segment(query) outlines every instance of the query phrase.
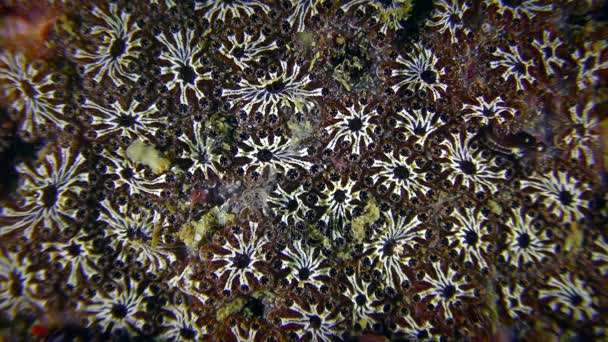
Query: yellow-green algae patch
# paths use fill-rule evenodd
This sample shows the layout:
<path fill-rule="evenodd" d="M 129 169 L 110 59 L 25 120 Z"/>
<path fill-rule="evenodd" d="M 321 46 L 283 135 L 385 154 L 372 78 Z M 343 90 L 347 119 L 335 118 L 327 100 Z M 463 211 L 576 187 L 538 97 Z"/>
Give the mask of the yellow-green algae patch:
<path fill-rule="evenodd" d="M 353 239 L 357 242 L 361 242 L 365 237 L 365 229 L 367 225 L 370 225 L 380 218 L 380 210 L 376 203 L 373 199 L 370 199 L 364 208 L 364 212 L 359 216 L 355 217 L 352 222 L 352 227 Z"/>
<path fill-rule="evenodd" d="M 216 206 L 211 209 L 207 212 L 198 220 L 193 220 L 183 224 L 177 234 L 178 238 L 184 242 L 188 246 L 194 248 L 199 242 L 207 237 L 212 232 L 224 226 L 234 219 L 235 215 L 227 211 L 225 208 Z"/>

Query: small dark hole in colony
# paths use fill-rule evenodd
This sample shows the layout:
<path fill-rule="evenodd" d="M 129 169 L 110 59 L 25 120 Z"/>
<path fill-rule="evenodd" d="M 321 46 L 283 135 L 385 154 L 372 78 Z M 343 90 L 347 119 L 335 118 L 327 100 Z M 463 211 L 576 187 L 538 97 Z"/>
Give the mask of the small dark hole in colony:
<path fill-rule="evenodd" d="M 295 211 L 298 207 L 298 202 L 294 199 L 290 199 L 287 203 L 286 207 L 287 211 L 291 211 L 289 212 Z"/>
<path fill-rule="evenodd" d="M 316 315 L 311 315 L 310 317 L 309 315 L 309 320 L 310 324 L 313 329 L 319 329 L 322 323 L 322 321 L 320 317 Z"/>
<path fill-rule="evenodd" d="M 18 174 L 15 170 L 14 166 L 25 160 L 34 159 L 37 153 L 45 143 L 42 141 L 37 141 L 30 143 L 24 141 L 20 138 L 16 136 L 16 128 L 14 128 L 7 136 L 4 149 L 0 149 L 0 198 L 5 198 L 7 195 L 16 191 L 18 183 Z M 0 118 L 7 118 L 7 114 L 3 107 L 0 111 Z M 0 123 L 4 123 L 9 120 L 0 120 Z"/>
<path fill-rule="evenodd" d="M 14 279 L 14 280 L 10 282 L 10 294 L 13 298 L 17 298 L 23 295 L 23 285 L 20 279 Z"/>
<path fill-rule="evenodd" d="M 446 285 L 442 290 L 442 296 L 446 299 L 448 299 L 453 298 L 456 293 L 456 290 L 455 286 L 451 285 Z"/>
<path fill-rule="evenodd" d="M 577 306 L 581 304 L 583 301 L 583 299 L 580 295 L 576 294 L 575 294 L 570 297 L 570 301 L 573 306 Z"/>
<path fill-rule="evenodd" d="M 394 175 L 397 179 L 404 180 L 409 179 L 410 175 L 410 173 L 406 166 L 400 165 L 396 167 L 395 167 L 393 171 Z"/>
<path fill-rule="evenodd" d="M 135 118 L 135 117 L 125 114 L 121 114 L 116 120 L 119 126 L 122 127 L 133 127 L 136 123 L 137 122 Z"/>
<path fill-rule="evenodd" d="M 458 24 L 461 20 L 457 13 L 451 13 L 448 20 L 451 24 Z"/>
<path fill-rule="evenodd" d="M 128 167 L 124 169 L 120 172 L 122 178 L 127 180 L 132 178 L 134 175 L 134 173 L 132 169 Z"/>
<path fill-rule="evenodd" d="M 251 260 L 249 256 L 245 254 L 237 253 L 233 260 L 233 264 L 234 264 L 236 268 L 242 269 L 248 267 L 251 261 Z"/>
<path fill-rule="evenodd" d="M 467 230 L 465 234 L 465 240 L 468 245 L 472 246 L 476 245 L 479 239 L 478 234 L 475 232 L 471 230 Z"/>
<path fill-rule="evenodd" d="M 128 310 L 126 306 L 121 304 L 114 304 L 112 307 L 111 312 L 114 317 L 117 318 L 121 319 L 127 316 L 128 312 Z"/>
<path fill-rule="evenodd" d="M 367 297 L 363 294 L 358 294 L 355 298 L 355 300 L 356 304 L 360 306 L 365 305 L 367 301 Z"/>
<path fill-rule="evenodd" d="M 526 66 L 522 63 L 517 63 L 515 66 L 515 70 L 520 74 L 526 74 Z"/>
<path fill-rule="evenodd" d="M 39 93 L 38 92 L 32 85 L 32 84 L 27 81 L 24 80 L 20 82 L 20 85 L 22 89 L 23 93 L 26 97 L 33 98 L 37 97 Z"/>
<path fill-rule="evenodd" d="M 258 160 L 262 162 L 267 162 L 271 161 L 273 157 L 273 153 L 270 150 L 266 149 L 262 149 L 258 151 L 257 156 Z"/>
<path fill-rule="evenodd" d="M 298 278 L 302 280 L 306 280 L 308 279 L 310 275 L 310 271 L 308 268 L 304 267 L 300 269 L 298 273 Z"/>
<path fill-rule="evenodd" d="M 195 338 L 196 334 L 196 333 L 193 329 L 187 328 L 184 328 L 180 329 L 180 337 L 186 340 L 192 340 Z"/>
<path fill-rule="evenodd" d="M 468 174 L 466 175 L 471 175 L 475 174 L 477 170 L 476 166 L 473 162 L 466 160 L 460 162 L 460 167 L 463 173 Z"/>
<path fill-rule="evenodd" d="M 120 57 L 125 51 L 126 49 L 126 44 L 124 40 L 120 38 L 117 38 L 112 44 L 110 48 L 110 54 L 113 59 Z"/>
<path fill-rule="evenodd" d="M 56 202 L 58 197 L 58 193 L 57 188 L 53 185 L 49 185 L 43 189 L 41 199 L 43 206 L 47 208 L 52 207 Z"/>
<path fill-rule="evenodd" d="M 559 193 L 559 200 L 561 204 L 566 206 L 570 205 L 573 201 L 573 197 L 571 193 L 569 191 L 563 190 Z"/>
<path fill-rule="evenodd" d="M 423 126 L 418 126 L 416 127 L 415 127 L 414 131 L 413 131 L 415 135 L 420 136 L 421 136 L 425 135 L 426 131 L 426 128 Z"/>
<path fill-rule="evenodd" d="M 241 47 L 236 47 L 232 52 L 232 54 L 235 58 L 240 60 L 244 55 L 245 50 Z"/>
<path fill-rule="evenodd" d="M 529 134 L 528 134 L 524 132 L 520 132 L 515 135 L 515 139 L 522 145 L 533 145 L 535 142 L 535 138 Z"/>
<path fill-rule="evenodd" d="M 392 6 L 393 5 L 393 1 L 391 0 L 381 0 L 377 1 L 381 3 L 380 4 L 384 7 L 382 8 L 388 8 Z"/>
<path fill-rule="evenodd" d="M 437 75 L 434 71 L 430 70 L 424 70 L 420 75 L 421 79 L 425 82 L 429 84 L 433 84 L 435 83 L 437 79 Z"/>
<path fill-rule="evenodd" d="M 522 248 L 527 248 L 530 246 L 530 242 L 531 240 L 529 234 L 525 233 L 518 235 L 518 245 Z"/>
<path fill-rule="evenodd" d="M 521 5 L 523 1 L 524 0 L 503 0 L 502 2 L 503 4 L 512 8 L 515 8 Z"/>
<path fill-rule="evenodd" d="M 345 202 L 346 198 L 346 194 L 345 191 L 341 190 L 338 190 L 334 192 L 333 197 L 336 202 L 341 203 Z"/>
<path fill-rule="evenodd" d="M 179 73 L 179 77 L 184 83 L 189 84 L 194 84 L 194 82 L 196 78 L 196 73 L 194 69 L 190 66 L 181 64 L 183 65 L 180 65 L 178 71 Z"/>
<path fill-rule="evenodd" d="M 66 248 L 66 249 L 69 255 L 75 257 L 80 255 L 82 251 L 79 244 L 73 243 Z"/>
<path fill-rule="evenodd" d="M 128 227 L 126 233 L 127 238 L 132 241 L 135 240 L 140 239 L 144 240 L 146 239 L 146 235 L 141 231 L 140 227 Z"/>
<path fill-rule="evenodd" d="M 267 91 L 273 94 L 277 94 L 284 90 L 285 88 L 285 83 L 279 80 L 276 81 L 266 86 L 266 91 Z"/>
<path fill-rule="evenodd" d="M 363 126 L 362 120 L 358 118 L 356 118 L 348 120 L 348 126 L 351 131 L 360 131 Z"/>
<path fill-rule="evenodd" d="M 389 239 L 384 243 L 382 251 L 385 256 L 390 256 L 394 255 L 394 250 L 396 245 L 396 241 L 392 239 Z"/>

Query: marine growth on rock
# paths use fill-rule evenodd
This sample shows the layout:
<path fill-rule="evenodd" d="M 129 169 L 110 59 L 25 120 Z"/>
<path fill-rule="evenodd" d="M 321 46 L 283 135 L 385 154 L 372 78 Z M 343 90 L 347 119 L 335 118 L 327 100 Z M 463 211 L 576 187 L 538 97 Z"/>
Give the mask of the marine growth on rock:
<path fill-rule="evenodd" d="M 608 333 L 607 133 L 608 59 L 606 1 L 494 0 L 375 1 L 285 0 L 13 1 L 0 5 L 0 158 L 0 329 L 10 339 L 53 338 L 228 341 L 452 340 L 551 339 L 603 340 Z"/>

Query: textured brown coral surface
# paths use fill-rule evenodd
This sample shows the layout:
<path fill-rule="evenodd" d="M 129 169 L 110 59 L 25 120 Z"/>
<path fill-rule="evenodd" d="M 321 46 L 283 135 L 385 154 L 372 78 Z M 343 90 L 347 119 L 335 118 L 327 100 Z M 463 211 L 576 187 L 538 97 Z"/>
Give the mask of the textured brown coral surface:
<path fill-rule="evenodd" d="M 606 132 L 606 3 L 602 1 L 492 0 L 379 1 L 265 0 L 197 1 L 51 1 L 47 4 L 9 3 L 2 6 L 0 154 L 2 158 L 0 225 L 0 308 L 5 338 L 117 338 L 175 340 L 346 340 L 350 339 L 457 340 L 580 338 L 586 340 L 606 338 L 608 254 L 603 136 Z M 22 43 L 14 37 L 35 37 Z"/>

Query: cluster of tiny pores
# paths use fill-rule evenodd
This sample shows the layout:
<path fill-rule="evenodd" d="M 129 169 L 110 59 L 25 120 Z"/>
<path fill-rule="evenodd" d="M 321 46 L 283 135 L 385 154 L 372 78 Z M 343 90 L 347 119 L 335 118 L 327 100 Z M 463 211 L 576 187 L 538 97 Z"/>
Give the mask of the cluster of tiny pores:
<path fill-rule="evenodd" d="M 568 19 L 594 3 L 571 1 L 559 8 L 549 1 L 437 0 L 428 5 L 407 1 L 185 1 L 159 0 L 57 5 L 65 13 L 48 40 L 56 54 L 44 61 L 32 60 L 16 49 L 0 54 L 0 78 L 8 115 L 18 128 L 16 137 L 3 131 L 2 136 L 44 146 L 34 155 L 15 164 L 19 187 L 3 199 L 0 214 L 0 311 L 9 319 L 38 317 L 58 312 L 101 336 L 129 335 L 167 339 L 262 340 L 302 339 L 328 341 L 373 333 L 391 338 L 431 340 L 490 336 L 502 328 L 520 336 L 537 334 L 605 336 L 608 262 L 599 118 L 596 102 L 608 63 L 605 40 Z"/>

